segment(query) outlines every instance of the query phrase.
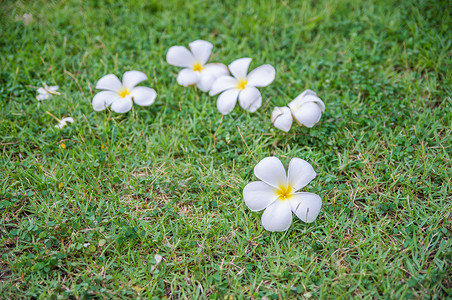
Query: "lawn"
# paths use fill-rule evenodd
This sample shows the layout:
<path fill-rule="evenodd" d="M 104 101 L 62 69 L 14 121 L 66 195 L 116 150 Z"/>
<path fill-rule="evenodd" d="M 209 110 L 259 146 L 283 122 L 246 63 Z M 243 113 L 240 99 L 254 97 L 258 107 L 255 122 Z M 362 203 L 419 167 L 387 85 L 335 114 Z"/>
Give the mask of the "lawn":
<path fill-rule="evenodd" d="M 0 298 L 159 298 L 224 299 L 351 298 L 436 299 L 452 297 L 452 16 L 450 1 L 361 1 L 357 0 L 275 1 L 134 0 L 130 1 L 8 1 L 1 2 L 0 25 Z M 194 87 L 179 86 L 176 79 L 179 68 L 167 64 L 165 57 L 170 46 L 187 44 L 200 38 L 214 44 L 211 61 L 228 64 L 241 57 L 252 57 L 251 69 L 267 63 L 276 68 L 276 81 L 261 89 L 263 104 L 254 114 L 237 107 L 228 115 L 219 114 L 214 97 Z M 294 217 L 291 227 L 285 232 L 268 232 L 261 226 L 261 212 L 250 212 L 242 197 L 243 187 L 255 179 L 253 168 L 263 157 L 278 156 L 286 167 L 293 156 L 310 162 L 318 176 L 302 190 L 321 195 L 324 204 L 316 221 L 308 224 Z M 94 111 L 92 105 L 97 80 L 110 73 L 120 76 L 129 69 L 143 71 L 149 78 L 140 85 L 155 88 L 158 97 L 151 106 L 134 106 L 130 112 Z M 295 125 L 287 134 L 273 126 L 270 117 L 273 107 L 286 105 L 307 88 L 315 91 L 327 107 L 319 123 L 311 129 Z M 35 97 L 41 84 L 58 85 L 61 94 L 40 102 Z M 57 130 L 57 119 L 72 116 L 76 122 Z M 31 13 L 32 20 L 22 17 Z"/>

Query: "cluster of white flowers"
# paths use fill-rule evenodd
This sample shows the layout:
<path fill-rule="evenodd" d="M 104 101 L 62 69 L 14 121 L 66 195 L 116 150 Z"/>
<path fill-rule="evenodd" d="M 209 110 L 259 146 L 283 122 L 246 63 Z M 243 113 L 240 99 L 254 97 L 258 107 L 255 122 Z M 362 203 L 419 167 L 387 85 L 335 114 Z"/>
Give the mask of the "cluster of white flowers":
<path fill-rule="evenodd" d="M 183 86 L 195 86 L 204 92 L 208 92 L 211 97 L 219 94 L 217 101 L 217 110 L 224 115 L 229 114 L 236 107 L 237 100 L 243 109 L 252 113 L 259 109 L 262 105 L 262 96 L 258 88 L 268 86 L 274 81 L 276 72 L 274 67 L 268 64 L 261 65 L 250 72 L 248 70 L 252 59 L 246 57 L 235 60 L 227 66 L 221 63 L 207 63 L 212 51 L 213 45 L 206 41 L 198 40 L 189 44 L 190 50 L 182 46 L 173 46 L 167 51 L 166 59 L 169 64 L 183 68 L 177 75 L 177 82 Z M 262 181 L 255 181 L 246 185 L 243 191 L 243 197 L 246 205 L 253 211 L 265 210 L 262 216 L 262 223 L 265 229 L 271 231 L 285 231 L 291 226 L 293 212 L 300 220 L 308 223 L 313 222 L 318 216 L 322 203 L 321 198 L 316 194 L 304 192 L 297 192 L 316 177 L 316 173 L 309 163 L 299 158 L 294 158 L 290 161 L 287 174 L 281 161 L 275 157 L 268 157 L 261 160 L 254 168 L 254 175 Z M 95 111 L 101 111 L 108 108 L 117 113 L 125 113 L 131 110 L 134 103 L 140 106 L 148 106 L 154 103 L 157 95 L 156 91 L 152 88 L 136 85 L 148 79 L 143 72 L 132 70 L 124 73 L 121 82 L 115 74 L 104 75 L 96 84 L 96 88 L 102 90 L 93 97 L 92 106 Z M 294 118 L 298 124 L 311 128 L 319 121 L 326 107 L 323 102 L 312 90 L 305 90 L 285 107 L 275 107 L 271 115 L 271 120 L 275 127 L 286 132 L 290 130 Z M 48 99 L 53 95 L 61 95 L 57 92 L 58 86 L 49 86 L 45 85 L 38 89 L 38 101 Z M 62 118 L 55 127 L 62 128 L 68 123 L 74 123 L 73 117 Z"/>

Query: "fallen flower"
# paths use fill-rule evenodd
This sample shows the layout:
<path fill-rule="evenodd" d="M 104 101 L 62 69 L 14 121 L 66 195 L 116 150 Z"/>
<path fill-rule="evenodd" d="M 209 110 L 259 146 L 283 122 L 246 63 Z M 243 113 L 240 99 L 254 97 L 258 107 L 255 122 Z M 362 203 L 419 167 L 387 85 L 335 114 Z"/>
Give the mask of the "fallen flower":
<path fill-rule="evenodd" d="M 205 92 L 209 91 L 214 81 L 219 77 L 228 74 L 228 69 L 224 64 L 218 63 L 214 63 L 206 64 L 211 54 L 213 46 L 211 43 L 203 40 L 197 40 L 189 44 L 190 50 L 182 46 L 174 46 L 169 49 L 166 56 L 166 59 L 169 64 L 180 67 L 185 67 L 179 73 L 177 77 L 177 81 L 180 85 L 185 86 L 197 85 L 199 89 Z"/>
<path fill-rule="evenodd" d="M 322 114 L 325 110 L 325 106 L 322 100 L 313 91 L 308 89 L 303 92 L 292 101 L 288 104 L 293 116 L 298 123 L 305 126 L 310 128 L 314 126 L 320 119 Z"/>
<path fill-rule="evenodd" d="M 68 122 L 71 123 L 75 122 L 73 121 L 75 120 L 71 117 L 66 117 L 59 121 L 59 124 L 55 125 L 55 127 L 60 129 L 67 125 Z"/>
<path fill-rule="evenodd" d="M 317 176 L 311 165 L 303 159 L 298 158 L 294 158 L 290 161 L 287 176 L 283 165 L 279 159 L 275 157 L 268 157 L 263 159 L 255 166 L 254 171 L 255 176 L 263 181 L 255 181 L 246 185 L 243 191 L 244 202 L 251 211 L 259 211 L 265 209 L 261 219 L 262 224 L 267 231 L 285 231 L 290 227 L 292 220 L 292 212 L 303 221 L 307 223 L 313 222 L 317 217 L 320 211 L 322 203 L 321 199 L 317 194 L 297 191 L 305 186 Z"/>
<path fill-rule="evenodd" d="M 217 100 L 217 107 L 220 112 L 225 115 L 231 112 L 235 106 L 238 98 L 240 106 L 244 109 L 250 112 L 254 112 L 262 105 L 262 97 L 259 91 L 256 87 L 264 87 L 270 84 L 275 79 L 275 69 L 269 64 L 263 65 L 255 69 L 248 74 L 248 68 L 252 58 L 242 58 L 234 61 L 228 67 L 233 76 L 223 76 L 218 78 L 213 84 L 209 94 L 212 96 L 222 92 Z"/>
<path fill-rule="evenodd" d="M 52 97 L 52 95 L 62 95 L 57 91 L 59 87 L 60 86 L 47 86 L 47 84 L 43 83 L 43 86 L 45 87 L 39 87 L 37 91 L 38 93 L 37 97 L 36 97 L 38 101 L 40 101 L 48 99 Z"/>
<path fill-rule="evenodd" d="M 275 127 L 283 131 L 288 132 L 292 126 L 293 117 L 299 125 L 303 125 L 310 128 L 314 126 L 320 119 L 322 114 L 325 110 L 325 106 L 323 102 L 316 94 L 316 93 L 310 90 L 306 90 L 288 104 L 288 107 L 275 107 L 271 116 L 271 120 Z"/>
<path fill-rule="evenodd" d="M 291 127 L 293 122 L 293 118 L 290 109 L 287 107 L 275 107 L 273 111 L 271 116 L 271 120 L 275 127 L 283 131 L 287 132 L 289 131 Z"/>
<path fill-rule="evenodd" d="M 118 113 L 124 113 L 129 111 L 132 107 L 134 101 L 137 105 L 144 106 L 148 106 L 154 103 L 156 96 L 155 90 L 151 88 L 140 86 L 136 87 L 137 84 L 147 79 L 147 77 L 144 73 L 137 71 L 129 71 L 124 73 L 122 83 L 115 74 L 110 74 L 103 76 L 97 83 L 96 88 L 105 90 L 98 93 L 93 99 L 92 103 L 94 111 L 100 111 L 110 106 L 112 110 Z"/>

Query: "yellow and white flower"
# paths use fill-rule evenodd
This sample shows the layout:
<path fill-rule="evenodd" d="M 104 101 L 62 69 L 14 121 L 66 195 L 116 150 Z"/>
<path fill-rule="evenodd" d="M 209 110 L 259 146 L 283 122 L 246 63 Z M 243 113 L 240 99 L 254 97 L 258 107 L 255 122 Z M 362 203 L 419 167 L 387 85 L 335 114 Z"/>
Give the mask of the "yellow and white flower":
<path fill-rule="evenodd" d="M 224 64 L 218 63 L 214 63 L 206 64 L 209 58 L 213 47 L 212 43 L 202 40 L 197 40 L 189 44 L 190 50 L 182 46 L 173 46 L 168 50 L 166 58 L 167 62 L 172 65 L 185 68 L 178 73 L 177 81 L 180 85 L 185 86 L 197 85 L 199 89 L 205 92 L 210 90 L 213 82 L 219 77 L 228 74 L 228 69 Z"/>
<path fill-rule="evenodd" d="M 263 159 L 255 166 L 254 171 L 255 176 L 262 181 L 255 181 L 246 185 L 243 191 L 244 200 L 249 209 L 253 211 L 259 211 L 265 209 L 261 219 L 262 224 L 267 231 L 285 231 L 290 227 L 292 220 L 292 211 L 300 219 L 307 223 L 313 222 L 317 217 L 320 211 L 322 204 L 322 200 L 317 194 L 297 191 L 304 187 L 316 177 L 316 173 L 310 164 L 304 160 L 299 158 L 294 158 L 290 161 L 287 175 L 284 167 L 280 160 L 276 157 L 268 157 Z"/>
<path fill-rule="evenodd" d="M 136 85 L 142 81 L 147 80 L 147 76 L 143 73 L 138 71 L 129 71 L 124 73 L 122 83 L 115 74 L 110 74 L 103 76 L 97 83 L 96 88 L 104 90 L 95 95 L 92 102 L 93 108 L 96 111 L 100 111 L 110 106 L 112 111 L 119 113 L 124 113 L 129 111 L 132 107 L 134 103 L 141 106 L 148 106 L 154 103 L 156 97 L 156 93 L 154 89 Z"/>
<path fill-rule="evenodd" d="M 248 69 L 251 62 L 251 58 L 242 58 L 234 61 L 228 67 L 233 76 L 223 76 L 218 78 L 213 84 L 209 94 L 212 96 L 221 93 L 217 100 L 217 107 L 220 112 L 225 115 L 231 112 L 235 106 L 238 98 L 241 107 L 250 112 L 254 112 L 262 105 L 262 97 L 259 91 L 256 87 L 264 87 L 272 83 L 275 77 L 275 70 L 272 65 L 266 64 L 255 69 L 248 74 Z"/>

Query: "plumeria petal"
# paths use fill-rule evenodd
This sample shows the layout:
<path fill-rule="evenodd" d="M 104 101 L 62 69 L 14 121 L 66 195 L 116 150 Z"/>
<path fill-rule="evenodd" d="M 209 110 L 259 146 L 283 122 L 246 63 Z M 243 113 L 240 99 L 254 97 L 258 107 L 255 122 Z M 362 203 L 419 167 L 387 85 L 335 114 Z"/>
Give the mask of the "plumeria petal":
<path fill-rule="evenodd" d="M 291 111 L 295 119 L 301 124 L 309 128 L 313 127 L 320 119 L 321 117 L 321 109 L 317 103 L 312 102 L 308 102 L 308 103 L 303 104 L 299 109 Z"/>
<path fill-rule="evenodd" d="M 116 92 L 120 91 L 123 87 L 121 82 L 116 75 L 112 74 L 109 74 L 104 76 L 97 82 L 96 87 L 98 89 L 102 89 L 111 91 Z"/>
<path fill-rule="evenodd" d="M 307 223 L 313 222 L 317 217 L 320 211 L 322 205 L 322 201 L 320 197 L 316 194 L 312 193 L 303 192 L 301 193 L 295 193 L 291 199 L 289 200 L 291 205 L 292 210 L 298 218 Z"/>
<path fill-rule="evenodd" d="M 247 72 L 252 59 L 250 58 L 242 58 L 234 61 L 228 66 L 231 73 L 235 78 L 239 79 L 243 79 L 247 78 Z"/>
<path fill-rule="evenodd" d="M 101 91 L 95 95 L 92 102 L 93 108 L 96 111 L 100 111 L 111 105 L 114 101 L 120 99 L 120 98 L 117 93 L 110 91 Z"/>
<path fill-rule="evenodd" d="M 252 86 L 259 87 L 264 87 L 272 83 L 275 78 L 275 71 L 274 67 L 268 64 L 259 67 L 255 69 L 248 74 L 248 84 Z"/>
<path fill-rule="evenodd" d="M 195 61 L 195 59 L 190 51 L 186 48 L 182 46 L 173 46 L 168 50 L 166 58 L 167 62 L 172 65 L 182 67 L 191 67 L 192 65 Z"/>
<path fill-rule="evenodd" d="M 246 185 L 243 191 L 243 195 L 245 203 L 251 211 L 259 211 L 266 208 L 274 201 L 278 198 L 275 188 L 261 181 L 256 181 L 250 183 Z"/>
<path fill-rule="evenodd" d="M 131 99 L 130 95 L 123 98 L 118 97 L 118 99 L 115 99 L 111 105 L 111 110 L 112 110 L 117 113 L 125 113 L 129 111 L 132 107 L 133 105 L 132 97 Z"/>
<path fill-rule="evenodd" d="M 213 64 L 208 64 L 204 66 L 204 70 L 202 70 L 200 74 L 200 78 L 197 85 L 199 89 L 205 92 L 209 91 L 217 78 L 228 75 L 228 71 L 227 67 L 223 64 L 219 63 L 211 63 Z"/>
<path fill-rule="evenodd" d="M 283 131 L 287 132 L 289 131 L 291 127 L 293 122 L 293 118 L 290 109 L 287 107 L 275 107 L 273 111 L 271 116 L 271 120 L 275 127 Z"/>
<path fill-rule="evenodd" d="M 304 160 L 299 158 L 292 158 L 289 164 L 288 171 L 288 184 L 292 187 L 294 191 L 296 191 L 302 188 L 311 182 L 317 175 L 313 168 L 311 164 Z"/>
<path fill-rule="evenodd" d="M 38 93 L 41 94 L 45 94 L 43 95 L 48 94 L 48 92 L 45 88 L 41 87 L 40 86 L 37 90 Z"/>
<path fill-rule="evenodd" d="M 140 87 L 135 87 L 132 91 L 130 95 L 135 103 L 138 105 L 143 106 L 148 106 L 154 103 L 156 96 L 156 92 L 154 89 L 146 87 L 138 86 Z"/>
<path fill-rule="evenodd" d="M 236 104 L 238 95 L 240 91 L 241 90 L 235 89 L 231 89 L 224 91 L 218 98 L 217 103 L 217 107 L 220 113 L 224 114 L 225 115 L 231 112 L 234 108 Z"/>
<path fill-rule="evenodd" d="M 189 44 L 189 46 L 191 50 L 196 61 L 198 61 L 203 65 L 207 62 L 211 54 L 211 52 L 213 45 L 209 42 L 202 40 L 197 40 Z"/>
<path fill-rule="evenodd" d="M 291 206 L 289 201 L 283 200 L 276 200 L 271 205 L 267 207 L 262 216 L 261 222 L 265 229 L 269 231 L 283 231 L 287 230 L 290 226 L 292 221 L 292 213 Z"/>
<path fill-rule="evenodd" d="M 240 92 L 239 97 L 239 102 L 242 108 L 251 112 L 254 112 L 261 106 L 262 102 L 262 97 L 258 89 L 252 86 L 247 86 L 245 89 Z"/>
<path fill-rule="evenodd" d="M 299 95 L 292 101 L 288 104 L 289 108 L 294 111 L 295 110 L 299 109 L 300 107 L 306 103 L 310 102 L 314 102 L 318 104 L 321 109 L 321 113 L 325 111 L 325 105 L 322 100 L 318 97 L 314 91 L 307 89 Z"/>
<path fill-rule="evenodd" d="M 40 101 L 45 100 L 50 98 L 52 96 L 49 94 L 40 94 L 36 96 L 37 100 Z"/>
<path fill-rule="evenodd" d="M 177 81 L 180 85 L 185 86 L 190 86 L 196 84 L 199 80 L 200 76 L 199 72 L 193 71 L 192 69 L 186 68 L 180 71 L 177 77 Z"/>
<path fill-rule="evenodd" d="M 222 76 L 215 80 L 213 84 L 209 93 L 210 96 L 213 96 L 219 93 L 229 89 L 235 89 L 237 85 L 238 81 L 234 78 L 230 76 Z"/>
<path fill-rule="evenodd" d="M 255 166 L 254 171 L 255 176 L 264 182 L 276 188 L 282 185 L 286 185 L 287 178 L 286 177 L 286 172 L 283 165 L 280 160 L 276 157 L 272 156 L 273 157 L 267 157 L 263 159 Z"/>
<path fill-rule="evenodd" d="M 139 83 L 143 81 L 147 80 L 147 76 L 143 72 L 132 70 L 133 71 L 128 71 L 124 73 L 123 78 L 123 86 L 131 90 Z"/>
<path fill-rule="evenodd" d="M 60 128 L 60 129 L 67 125 L 67 122 L 72 123 L 74 122 L 74 119 L 71 117 L 66 117 L 59 121 L 60 122 L 56 125 L 55 126 L 56 128 Z"/>
<path fill-rule="evenodd" d="M 52 92 L 56 92 L 58 90 L 59 86 L 49 86 L 48 89 L 48 91 Z"/>

